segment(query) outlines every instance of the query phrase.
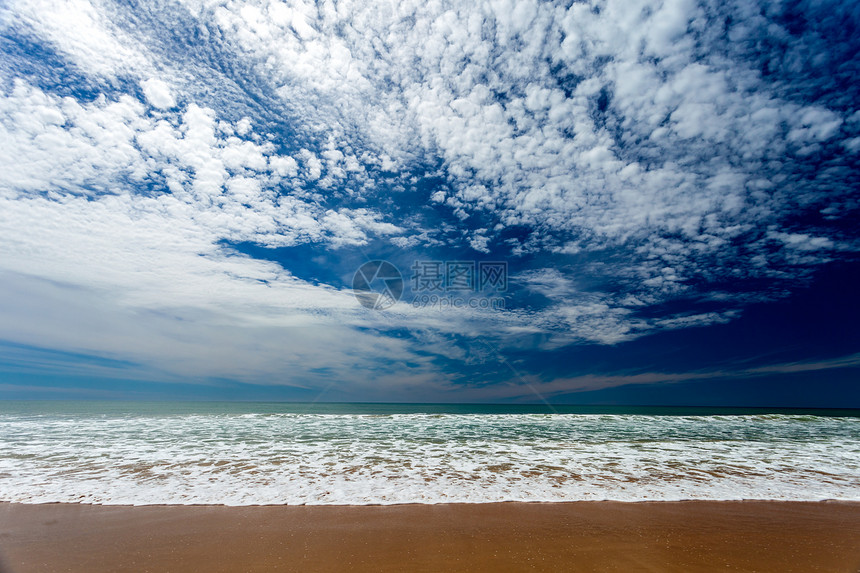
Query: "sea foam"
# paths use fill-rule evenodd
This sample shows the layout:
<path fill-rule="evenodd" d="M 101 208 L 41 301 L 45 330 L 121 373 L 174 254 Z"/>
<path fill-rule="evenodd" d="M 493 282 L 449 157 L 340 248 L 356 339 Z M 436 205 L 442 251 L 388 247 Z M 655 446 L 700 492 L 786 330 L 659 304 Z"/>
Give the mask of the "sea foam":
<path fill-rule="evenodd" d="M 333 415 L 244 413 L 240 414 L 136 415 L 0 414 L 0 500 L 25 503 L 74 502 L 109 504 L 377 504 L 524 501 L 742 499 L 795 500 L 860 500 L 860 419 L 807 416 L 701 416 L 470 414 Z"/>

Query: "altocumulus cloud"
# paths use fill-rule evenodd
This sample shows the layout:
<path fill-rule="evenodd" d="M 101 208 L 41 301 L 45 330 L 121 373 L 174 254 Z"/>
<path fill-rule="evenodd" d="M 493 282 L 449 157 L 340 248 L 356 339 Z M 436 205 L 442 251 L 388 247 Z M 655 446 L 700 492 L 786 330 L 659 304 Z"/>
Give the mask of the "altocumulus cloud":
<path fill-rule="evenodd" d="M 3 293 L 1 339 L 12 344 L 123 361 L 98 375 L 192 381 L 219 379 L 260 384 L 289 384 L 312 392 L 332 385 L 345 396 L 452 396 L 468 382 L 468 365 L 487 360 L 493 373 L 554 391 L 598 386 L 599 378 L 567 383 L 498 366 L 505 349 L 547 352 L 582 343 L 617 344 L 654 332 L 731 322 L 751 303 L 778 299 L 808 281 L 820 265 L 856 254 L 857 181 L 860 146 L 857 9 L 853 3 L 645 2 L 273 2 L 55 3 L 10 1 L 2 10 L 2 96 L 0 104 L 0 263 Z M 503 258 L 511 261 L 513 294 L 506 309 L 421 310 L 402 303 L 382 315 L 357 306 L 342 280 L 310 280 L 289 256 L 256 258 L 235 246 L 326 253 L 399 249 L 416 257 Z M 17 370 L 48 368 L 42 359 L 23 360 L 17 350 L 5 358 Z M 482 338 L 491 350 L 470 350 L 469 338 Z"/>

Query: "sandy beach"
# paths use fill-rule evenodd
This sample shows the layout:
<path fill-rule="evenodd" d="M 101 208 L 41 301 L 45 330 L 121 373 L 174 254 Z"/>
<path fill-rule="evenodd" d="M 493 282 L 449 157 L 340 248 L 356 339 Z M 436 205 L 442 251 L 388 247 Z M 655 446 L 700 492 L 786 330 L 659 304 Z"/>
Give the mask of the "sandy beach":
<path fill-rule="evenodd" d="M 145 506 L 141 507 L 64 504 L 0 504 L 0 544 L 2 573 L 144 571 L 487 571 L 740 571 L 807 572 L 818 571 L 856 573 L 860 568 L 860 503 L 824 502 L 692 502 L 638 503 L 596 502 L 367 506 Z"/>

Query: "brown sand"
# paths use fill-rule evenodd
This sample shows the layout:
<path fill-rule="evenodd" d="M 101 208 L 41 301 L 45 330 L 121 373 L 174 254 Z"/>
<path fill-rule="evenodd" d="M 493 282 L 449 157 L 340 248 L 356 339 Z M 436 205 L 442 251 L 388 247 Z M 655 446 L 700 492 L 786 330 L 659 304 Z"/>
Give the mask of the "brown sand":
<path fill-rule="evenodd" d="M 860 503 L 728 502 L 667 502 L 645 503 L 577 502 L 561 504 L 532 504 L 424 505 L 345 507 L 102 506 L 55 504 L 42 505 L 0 504 L 0 571 L 17 573 L 65 571 L 91 573 L 129 571 L 183 572 L 320 571 L 611 571 L 697 572 L 701 571 L 860 572 Z"/>

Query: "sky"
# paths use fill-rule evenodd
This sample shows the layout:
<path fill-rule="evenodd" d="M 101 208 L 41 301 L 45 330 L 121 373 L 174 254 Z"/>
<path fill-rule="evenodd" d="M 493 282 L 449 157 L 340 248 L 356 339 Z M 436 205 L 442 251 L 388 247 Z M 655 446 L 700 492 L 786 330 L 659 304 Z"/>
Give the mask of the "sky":
<path fill-rule="evenodd" d="M 0 399 L 60 398 L 453 402 L 860 407 L 860 53 L 860 4 L 853 2 L 650 1 L 517 2 L 200 0 L 153 2 L 9 0 L 0 7 Z"/>

